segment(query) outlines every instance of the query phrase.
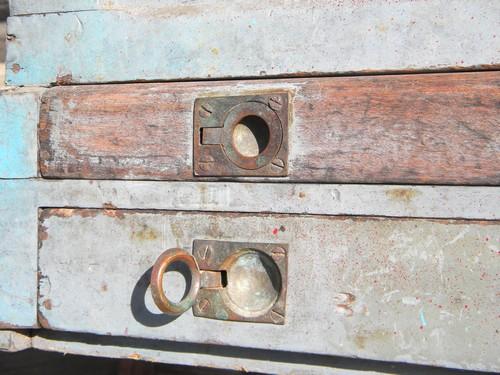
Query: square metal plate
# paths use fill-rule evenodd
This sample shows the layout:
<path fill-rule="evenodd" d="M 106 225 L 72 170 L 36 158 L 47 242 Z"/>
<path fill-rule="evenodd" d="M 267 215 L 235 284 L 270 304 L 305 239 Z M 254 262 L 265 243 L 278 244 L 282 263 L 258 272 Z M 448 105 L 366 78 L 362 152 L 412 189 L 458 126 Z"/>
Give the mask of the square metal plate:
<path fill-rule="evenodd" d="M 289 114 L 289 95 L 285 92 L 238 96 L 196 98 L 194 108 L 194 116 L 193 163 L 195 176 L 272 176 L 279 177 L 288 175 L 288 136 Z M 253 143 L 259 149 L 254 149 L 250 154 L 246 152 L 249 143 Z"/>
<path fill-rule="evenodd" d="M 195 316 L 215 319 L 267 323 L 277 324 L 281 325 L 285 323 L 285 311 L 287 284 L 287 266 L 288 244 L 238 242 L 207 240 L 195 240 L 193 244 L 193 255 L 196 260 L 201 271 L 220 271 L 222 276 L 222 287 L 212 288 L 201 287 L 192 310 Z"/>

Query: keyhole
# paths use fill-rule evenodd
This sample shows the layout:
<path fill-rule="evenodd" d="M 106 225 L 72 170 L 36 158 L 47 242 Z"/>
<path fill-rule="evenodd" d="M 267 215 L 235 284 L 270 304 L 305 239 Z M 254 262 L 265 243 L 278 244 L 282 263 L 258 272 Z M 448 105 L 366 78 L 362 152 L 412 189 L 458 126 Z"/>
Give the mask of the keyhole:
<path fill-rule="evenodd" d="M 270 135 L 269 128 L 266 122 L 262 118 L 252 115 L 242 118 L 234 128 L 232 136 L 233 144 L 236 151 L 245 157 L 255 157 L 262 153 L 269 143 Z"/>

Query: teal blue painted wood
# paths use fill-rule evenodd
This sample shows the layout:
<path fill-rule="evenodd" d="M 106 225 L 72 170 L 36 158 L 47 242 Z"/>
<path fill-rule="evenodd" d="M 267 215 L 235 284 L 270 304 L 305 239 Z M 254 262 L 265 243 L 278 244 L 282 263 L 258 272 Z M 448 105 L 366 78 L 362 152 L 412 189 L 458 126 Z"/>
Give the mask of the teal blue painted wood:
<path fill-rule="evenodd" d="M 52 12 L 59 12 L 81 10 L 90 10 L 95 9 L 103 2 L 99 0 L 41 0 L 34 1 L 32 0 L 10 0 L 9 4 L 10 6 L 10 15 L 22 15 Z"/>
<path fill-rule="evenodd" d="M 0 178 L 28 178 L 37 176 L 37 132 L 39 101 L 40 96 L 43 89 L 21 89 L 17 90 L 8 90 L 0 91 Z"/>
<path fill-rule="evenodd" d="M 36 306 L 37 290 L 37 211 L 35 204 L 36 192 L 32 180 L 0 180 L 0 313 L 0 328 L 12 327 L 25 328 L 37 326 Z"/>
<path fill-rule="evenodd" d="M 231 2 L 195 0 L 178 4 L 169 1 L 150 6 L 136 5 L 111 6 L 111 10 L 97 10 L 11 17 L 8 23 L 8 33 L 14 36 L 8 41 L 7 80 L 8 85 L 47 85 L 54 82 L 77 83 L 147 80 L 168 80 L 267 76 L 337 74 L 341 73 L 465 69 L 486 69 L 500 66 L 500 38 L 496 37 L 500 15 L 500 2 L 485 0 L 466 2 L 459 0 L 442 0 L 391 2 L 376 0 L 368 2 L 340 2 L 333 7 L 330 1 L 264 2 L 241 0 Z M 101 8 L 107 8 L 107 2 L 101 2 Z"/>

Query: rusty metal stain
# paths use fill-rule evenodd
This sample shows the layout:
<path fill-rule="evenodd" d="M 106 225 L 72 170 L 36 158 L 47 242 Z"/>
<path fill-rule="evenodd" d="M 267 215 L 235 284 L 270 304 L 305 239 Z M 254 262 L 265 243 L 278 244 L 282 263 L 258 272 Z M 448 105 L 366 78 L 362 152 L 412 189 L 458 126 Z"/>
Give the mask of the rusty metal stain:
<path fill-rule="evenodd" d="M 104 215 L 113 218 L 124 219 L 125 217 L 125 215 L 123 211 L 121 210 L 108 209 L 104 209 L 103 212 Z"/>
<path fill-rule="evenodd" d="M 399 201 L 405 203 L 409 203 L 417 196 L 421 194 L 421 192 L 415 189 L 409 188 L 394 188 L 396 189 L 392 189 L 386 190 L 385 194 L 391 199 L 395 201 Z"/>
<path fill-rule="evenodd" d="M 105 209 L 111 209 L 115 210 L 119 208 L 117 207 L 111 202 L 105 202 L 102 207 Z"/>
<path fill-rule="evenodd" d="M 56 76 L 56 85 L 68 85 L 72 83 L 74 83 L 73 78 L 71 73 L 68 74 Z"/>
<path fill-rule="evenodd" d="M 376 330 L 370 331 L 366 330 L 362 330 L 353 336 L 353 341 L 359 349 L 365 349 L 369 344 L 376 345 L 381 345 L 381 342 L 383 342 L 387 345 L 392 338 L 398 332 L 392 332 L 385 330 Z"/>
<path fill-rule="evenodd" d="M 51 329 L 51 326 L 48 320 L 38 308 L 37 314 L 37 318 L 39 325 L 43 328 L 47 329 Z"/>
<path fill-rule="evenodd" d="M 131 235 L 131 239 L 139 241 L 147 241 L 156 240 L 161 234 L 155 229 L 146 225 L 146 224 L 141 225 L 141 229 L 132 231 Z"/>
<path fill-rule="evenodd" d="M 52 303 L 51 299 L 48 299 L 44 300 L 42 304 L 43 304 L 44 308 L 47 310 L 51 310 L 52 308 Z"/>
<path fill-rule="evenodd" d="M 16 74 L 21 70 L 21 66 L 19 64 L 15 63 L 13 65 L 12 63 L 11 71 Z"/>
<path fill-rule="evenodd" d="M 75 215 L 85 218 L 88 217 L 94 217 L 101 212 L 106 213 L 107 210 L 86 209 L 70 208 L 49 208 L 45 209 L 42 209 L 40 215 L 40 221 L 42 222 L 51 217 L 69 218 Z"/>

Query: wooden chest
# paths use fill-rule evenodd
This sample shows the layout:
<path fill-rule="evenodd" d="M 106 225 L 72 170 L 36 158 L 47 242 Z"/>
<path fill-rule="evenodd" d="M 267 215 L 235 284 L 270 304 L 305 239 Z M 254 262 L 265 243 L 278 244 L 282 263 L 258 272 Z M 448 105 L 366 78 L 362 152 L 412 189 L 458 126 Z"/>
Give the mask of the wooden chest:
<path fill-rule="evenodd" d="M 232 1 L 116 0 L 37 1 L 11 0 L 6 80 L 9 87 L 0 91 L 0 345 L 6 351 L 28 347 L 61 352 L 273 373 L 338 373 L 431 371 L 433 366 L 479 371 L 499 371 L 500 285 L 500 3 L 488 0 L 370 1 Z"/>

